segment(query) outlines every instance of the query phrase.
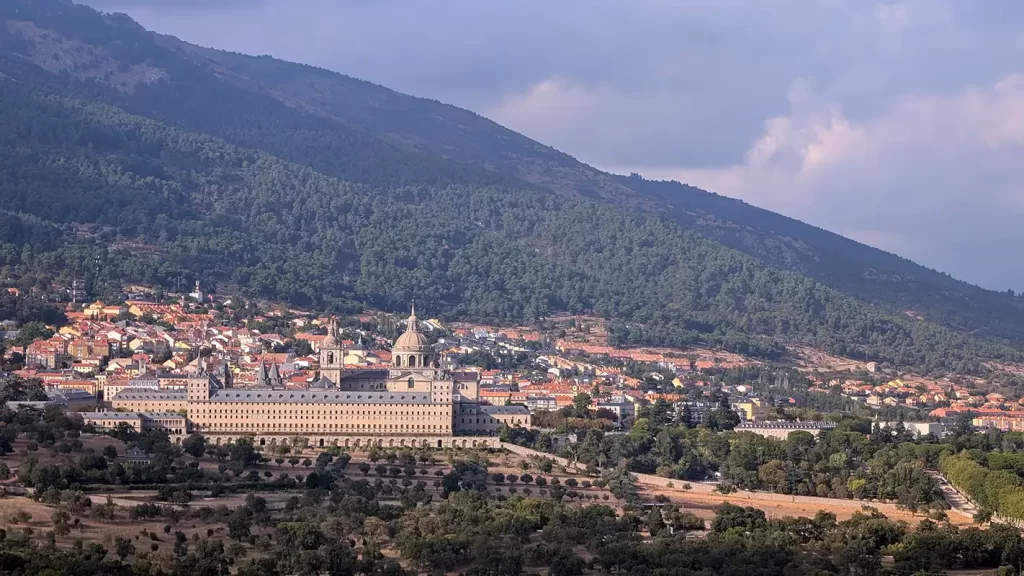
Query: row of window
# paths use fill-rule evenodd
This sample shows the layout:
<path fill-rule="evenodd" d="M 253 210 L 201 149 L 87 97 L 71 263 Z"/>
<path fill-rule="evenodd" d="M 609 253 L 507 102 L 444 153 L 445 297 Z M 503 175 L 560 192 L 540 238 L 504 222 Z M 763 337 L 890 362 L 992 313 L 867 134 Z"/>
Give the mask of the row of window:
<path fill-rule="evenodd" d="M 189 411 L 198 416 L 243 416 L 247 415 L 266 416 L 300 417 L 304 418 L 321 417 L 352 416 L 377 416 L 422 417 L 451 416 L 451 411 L 439 410 L 352 410 L 347 409 L 337 410 L 316 409 L 315 411 L 309 410 L 286 410 L 274 409 L 266 410 L 219 408 L 200 408 Z"/>
<path fill-rule="evenodd" d="M 297 423 L 220 423 L 204 426 L 196 425 L 197 429 L 232 431 L 238 430 L 271 432 L 275 431 L 296 432 L 302 431 L 360 433 L 358 432 L 375 433 L 439 433 L 450 432 L 451 425 L 390 424 L 330 424 L 326 425 L 318 424 L 314 425 Z"/>

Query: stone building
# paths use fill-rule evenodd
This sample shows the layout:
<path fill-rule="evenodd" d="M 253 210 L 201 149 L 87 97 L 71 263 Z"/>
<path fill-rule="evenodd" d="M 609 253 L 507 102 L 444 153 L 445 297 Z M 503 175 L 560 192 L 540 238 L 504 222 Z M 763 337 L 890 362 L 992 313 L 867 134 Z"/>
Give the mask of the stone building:
<path fill-rule="evenodd" d="M 273 384 L 281 379 L 275 368 L 261 367 L 256 387 L 248 388 L 225 388 L 211 378 L 189 378 L 186 391 L 122 389 L 111 401 L 119 410 L 135 412 L 187 410 L 188 431 L 201 433 L 217 443 L 251 435 L 260 446 L 292 441 L 299 436 L 315 446 L 337 445 L 346 446 L 436 446 L 467 445 L 458 436 L 494 436 L 502 425 L 530 427 L 530 412 L 521 406 L 497 407 L 479 403 L 479 372 L 442 370 L 440 359 L 426 334 L 422 332 L 413 309 L 406 331 L 397 339 L 392 350 L 392 364 L 385 368 L 354 368 L 344 366 L 345 352 L 333 321 L 320 348 L 320 379 L 303 389 L 284 389 Z M 471 442 L 490 446 L 498 441 L 479 438 Z"/>
<path fill-rule="evenodd" d="M 125 388 L 116 393 L 109 402 L 116 411 L 147 412 L 172 412 L 184 411 L 188 409 L 187 394 L 184 390 L 164 390 L 144 388 Z"/>
<path fill-rule="evenodd" d="M 94 426 L 98 429 L 107 430 L 116 428 L 119 423 L 125 423 L 137 430 L 145 431 L 152 430 L 164 430 L 173 435 L 180 435 L 185 433 L 187 425 L 186 417 L 179 413 L 163 412 L 102 412 L 82 413 L 83 422 Z"/>
<path fill-rule="evenodd" d="M 747 431 L 766 437 L 782 440 L 787 440 L 790 433 L 797 431 L 805 431 L 819 437 L 822 432 L 835 429 L 837 425 L 833 422 L 807 422 L 767 421 L 765 422 L 742 422 L 733 429 L 738 432 Z"/>

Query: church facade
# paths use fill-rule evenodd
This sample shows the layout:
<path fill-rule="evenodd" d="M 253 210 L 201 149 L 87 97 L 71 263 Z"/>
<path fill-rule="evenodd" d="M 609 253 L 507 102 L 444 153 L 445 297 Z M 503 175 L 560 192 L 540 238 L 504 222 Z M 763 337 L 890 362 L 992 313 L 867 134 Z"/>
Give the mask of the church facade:
<path fill-rule="evenodd" d="M 502 425 L 530 427 L 530 412 L 521 406 L 490 406 L 479 402 L 479 373 L 442 369 L 440 360 L 426 335 L 422 332 L 413 309 L 405 332 L 394 342 L 391 367 L 381 369 L 348 367 L 343 363 L 346 355 L 333 321 L 321 346 L 319 379 L 304 389 L 284 389 L 273 384 L 281 379 L 273 366 L 269 372 L 261 371 L 253 388 L 233 388 L 219 385 L 212 379 L 191 379 L 182 398 L 190 432 L 201 433 L 216 443 L 229 442 L 243 436 L 252 436 L 258 445 L 290 443 L 300 436 L 313 446 L 444 446 L 497 445 L 497 433 Z M 135 410 L 133 403 L 118 402 L 120 410 Z"/>

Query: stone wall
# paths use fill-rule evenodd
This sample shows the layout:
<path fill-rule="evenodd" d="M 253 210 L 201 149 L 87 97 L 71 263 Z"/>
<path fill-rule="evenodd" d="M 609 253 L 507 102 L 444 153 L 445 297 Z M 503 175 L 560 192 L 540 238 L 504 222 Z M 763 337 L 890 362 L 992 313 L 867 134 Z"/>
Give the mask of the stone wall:
<path fill-rule="evenodd" d="M 367 449 L 373 446 L 381 448 L 412 448 L 419 447 L 442 448 L 499 448 L 502 444 L 497 436 L 409 436 L 337 435 L 297 434 L 290 435 L 270 434 L 256 434 L 252 435 L 225 433 L 202 433 L 212 445 L 228 444 L 244 437 L 252 438 L 257 447 L 274 447 L 280 445 L 294 445 L 298 437 L 306 440 L 306 446 L 312 449 L 317 449 L 337 446 L 346 450 L 354 450 Z"/>

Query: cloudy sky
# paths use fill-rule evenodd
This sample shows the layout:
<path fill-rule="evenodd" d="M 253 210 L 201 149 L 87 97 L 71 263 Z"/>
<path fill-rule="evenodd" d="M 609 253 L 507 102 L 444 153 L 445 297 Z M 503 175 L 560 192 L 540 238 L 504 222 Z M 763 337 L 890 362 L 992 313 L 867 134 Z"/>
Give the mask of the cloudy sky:
<path fill-rule="evenodd" d="M 992 0 L 628 0 L 124 0 L 84 0 L 98 9 L 127 12 L 145 26 L 198 44 L 310 63 L 411 93 L 469 108 L 602 169 L 685 182 L 804 220 L 990 288 L 1024 290 L 1024 60 L 1024 2 Z"/>

